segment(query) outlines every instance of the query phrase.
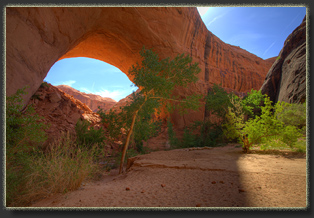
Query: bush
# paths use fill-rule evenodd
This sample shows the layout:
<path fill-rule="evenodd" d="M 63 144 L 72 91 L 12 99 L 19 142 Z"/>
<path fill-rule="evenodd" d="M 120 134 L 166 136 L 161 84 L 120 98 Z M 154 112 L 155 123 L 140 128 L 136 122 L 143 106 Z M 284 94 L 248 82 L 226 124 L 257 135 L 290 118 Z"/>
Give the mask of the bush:
<path fill-rule="evenodd" d="M 180 143 L 173 129 L 173 125 L 169 119 L 167 121 L 168 133 L 168 137 L 170 145 L 170 148 L 175 149 L 175 148 L 179 148 L 180 147 Z"/>
<path fill-rule="evenodd" d="M 198 145 L 198 141 L 196 139 L 196 135 L 194 135 L 190 129 L 186 128 L 184 130 L 183 136 L 181 140 L 180 147 L 182 148 L 197 147 Z"/>
<path fill-rule="evenodd" d="M 285 126 L 294 126 L 300 129 L 301 129 L 306 126 L 306 103 L 300 104 L 292 104 L 284 102 L 277 102 L 276 107 L 276 115 L 277 119 L 284 123 Z"/>
<path fill-rule="evenodd" d="M 31 105 L 30 105 L 23 109 L 22 101 L 23 103 L 22 95 L 26 93 L 25 89 L 28 87 L 21 88 L 14 95 L 7 97 L 6 102 L 6 201 L 8 206 L 15 203 L 19 197 L 27 192 L 25 188 L 27 181 L 27 175 L 29 175 L 31 170 L 30 168 L 33 163 L 32 155 L 40 150 L 42 144 L 46 139 L 46 135 L 44 131 L 46 127 L 43 123 L 38 123 L 42 118 L 37 115 Z"/>
<path fill-rule="evenodd" d="M 247 93 L 247 96 L 244 97 L 241 102 L 245 115 L 247 115 L 252 118 L 254 118 L 255 115 L 260 115 L 260 113 L 261 105 L 263 104 L 265 95 L 262 94 L 260 90 L 259 91 L 255 90 L 252 89 L 251 92 Z"/>
<path fill-rule="evenodd" d="M 75 128 L 77 136 L 77 144 L 91 148 L 93 145 L 98 144 L 100 145 L 104 143 L 105 138 L 103 129 L 102 128 L 98 129 L 98 130 L 93 127 L 90 127 L 90 123 L 86 120 L 81 121 L 80 119 L 77 123 Z"/>
<path fill-rule="evenodd" d="M 244 113 L 242 104 L 237 101 L 232 101 L 234 107 L 230 108 L 227 117 L 228 122 L 225 126 L 225 133 L 227 137 L 232 138 L 238 138 L 242 143 L 244 152 L 248 152 L 253 144 L 262 144 L 262 149 L 266 149 L 268 147 L 279 147 L 283 145 L 293 148 L 295 144 L 302 135 L 297 127 L 290 124 L 296 124 L 292 122 L 284 122 L 281 120 L 294 120 L 290 117 L 288 118 L 285 116 L 294 116 L 288 113 L 284 113 L 287 103 L 283 103 L 279 102 L 273 106 L 268 96 L 264 97 L 264 105 L 261 109 L 261 116 L 255 116 L 254 120 L 252 118 L 245 122 L 244 117 Z M 292 108 L 294 106 L 288 106 Z"/>
<path fill-rule="evenodd" d="M 98 164 L 99 160 L 104 157 L 103 149 L 95 145 L 89 148 L 82 147 L 75 143 L 75 138 L 74 138 L 68 134 L 62 136 L 59 140 L 53 144 L 50 152 L 45 154 L 39 151 L 36 155 L 29 156 L 33 163 L 29 165 L 29 172 L 26 176 L 26 183 L 24 189 L 27 190 L 24 194 L 19 196 L 19 201 L 22 205 L 26 205 L 35 200 L 37 200 L 55 193 L 64 193 L 75 190 L 80 187 L 83 181 L 91 179 L 96 179 L 100 175 L 100 165 Z"/>
<path fill-rule="evenodd" d="M 15 206 L 27 206 L 34 201 L 54 193 L 63 193 L 78 188 L 83 180 L 91 178 L 99 174 L 98 158 L 99 159 L 104 157 L 103 150 L 99 146 L 83 147 L 76 143 L 74 138 L 68 135 L 63 137 L 57 142 L 51 146 L 52 148 L 51 152 L 44 154 L 41 148 L 43 143 L 46 139 L 45 130 L 46 126 L 39 122 L 42 118 L 37 115 L 31 105 L 23 109 L 21 95 L 26 93 L 25 88 L 18 90 L 16 94 L 6 98 L 6 206 L 10 207 Z"/>

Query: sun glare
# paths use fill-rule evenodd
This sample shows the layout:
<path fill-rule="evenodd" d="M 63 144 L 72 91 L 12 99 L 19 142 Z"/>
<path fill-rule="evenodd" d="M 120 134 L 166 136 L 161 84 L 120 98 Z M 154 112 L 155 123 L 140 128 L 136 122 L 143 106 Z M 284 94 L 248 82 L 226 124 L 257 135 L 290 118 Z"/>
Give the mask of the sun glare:
<path fill-rule="evenodd" d="M 209 9 L 209 7 L 197 7 L 197 9 L 202 17 L 203 16 L 207 13 L 207 12 Z"/>

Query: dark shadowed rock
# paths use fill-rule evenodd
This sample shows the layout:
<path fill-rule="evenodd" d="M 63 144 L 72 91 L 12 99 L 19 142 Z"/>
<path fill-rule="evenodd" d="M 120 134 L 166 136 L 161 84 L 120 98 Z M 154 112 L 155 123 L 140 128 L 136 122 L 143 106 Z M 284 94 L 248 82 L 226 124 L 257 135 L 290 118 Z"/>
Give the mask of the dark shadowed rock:
<path fill-rule="evenodd" d="M 282 101 L 293 103 L 305 102 L 306 96 L 306 18 L 304 18 L 300 26 L 298 27 L 289 35 L 284 44 L 284 46 L 275 62 L 267 74 L 264 83 L 261 88 L 262 93 L 268 95 L 273 102 Z"/>

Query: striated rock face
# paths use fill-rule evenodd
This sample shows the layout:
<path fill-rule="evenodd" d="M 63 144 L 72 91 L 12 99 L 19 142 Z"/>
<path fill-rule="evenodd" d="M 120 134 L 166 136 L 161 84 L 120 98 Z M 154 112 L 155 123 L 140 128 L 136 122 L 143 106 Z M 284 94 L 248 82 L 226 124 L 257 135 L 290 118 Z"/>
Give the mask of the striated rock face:
<path fill-rule="evenodd" d="M 261 88 L 261 92 L 268 95 L 273 102 L 282 101 L 293 103 L 301 103 L 305 102 L 306 96 L 306 18 L 304 18 L 302 23 L 289 35 L 284 44 L 284 46 L 279 55 L 277 59 L 267 74 L 266 78 Z"/>
<path fill-rule="evenodd" d="M 75 126 L 78 120 L 88 120 L 92 125 L 96 127 L 100 127 L 101 120 L 98 114 L 91 111 L 89 107 L 85 104 L 76 99 L 55 87 L 51 85 L 46 83 L 46 84 L 41 85 L 32 97 L 28 104 L 32 104 L 35 110 L 38 114 L 44 118 L 43 122 L 50 125 L 47 131 L 48 139 L 44 145 L 47 145 L 53 142 L 61 136 L 62 132 L 66 132 L 75 133 Z"/>
<path fill-rule="evenodd" d="M 113 105 L 117 103 L 116 101 L 108 97 L 102 97 L 98 95 L 93 94 L 89 94 L 81 92 L 67 85 L 58 85 L 57 88 L 63 91 L 68 94 L 73 96 L 74 98 L 79 100 L 83 103 L 87 105 L 93 112 L 97 112 L 99 107 L 105 110 L 111 109 Z"/>
<path fill-rule="evenodd" d="M 266 74 L 273 63 L 264 60 L 240 48 L 226 44 L 213 34 L 207 30 L 196 8 L 186 7 L 50 7 L 6 7 L 6 90 L 7 96 L 15 93 L 17 89 L 27 85 L 31 87 L 30 93 L 25 98 L 26 103 L 38 88 L 53 64 L 60 59 L 75 57 L 88 57 L 104 61 L 118 68 L 128 76 L 132 82 L 133 78 L 128 73 L 128 69 L 134 64 L 140 61 L 139 51 L 144 47 L 151 48 L 159 54 L 160 58 L 173 57 L 184 52 L 192 57 L 194 62 L 198 62 L 201 69 L 198 83 L 187 90 L 177 90 L 178 94 L 184 95 L 190 92 L 195 93 L 206 94 L 210 86 L 214 83 L 221 83 L 223 87 L 240 92 L 246 92 L 252 89 L 260 89 Z M 175 114 L 171 115 L 175 125 L 181 126 L 190 122 L 204 117 L 204 109 L 184 117 Z"/>

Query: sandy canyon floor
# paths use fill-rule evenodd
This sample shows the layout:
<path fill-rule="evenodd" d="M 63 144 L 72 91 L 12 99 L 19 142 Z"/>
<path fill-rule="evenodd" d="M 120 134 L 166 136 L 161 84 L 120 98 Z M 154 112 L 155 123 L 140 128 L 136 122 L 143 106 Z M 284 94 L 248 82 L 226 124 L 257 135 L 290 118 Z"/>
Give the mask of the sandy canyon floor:
<path fill-rule="evenodd" d="M 286 154 L 243 154 L 241 148 L 233 145 L 223 147 L 211 148 L 196 148 L 154 152 L 145 155 L 134 157 L 128 164 L 128 169 L 126 173 L 119 175 L 117 169 L 105 174 L 101 180 L 82 185 L 80 189 L 64 194 L 54 195 L 33 204 L 32 207 L 131 207 L 307 207 L 307 190 L 306 157 Z"/>

